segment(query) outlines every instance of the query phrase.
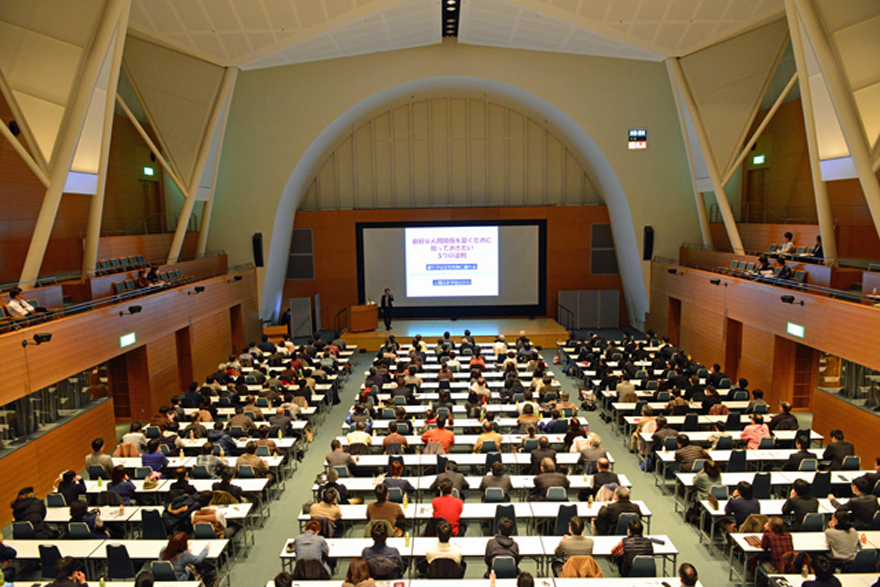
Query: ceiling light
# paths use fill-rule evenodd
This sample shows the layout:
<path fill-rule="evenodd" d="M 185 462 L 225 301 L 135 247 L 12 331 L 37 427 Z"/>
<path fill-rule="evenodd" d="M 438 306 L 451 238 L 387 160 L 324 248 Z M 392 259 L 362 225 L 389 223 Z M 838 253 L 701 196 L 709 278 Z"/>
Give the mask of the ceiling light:
<path fill-rule="evenodd" d="M 449 5 L 453 5 L 456 4 L 456 0 L 447 0 L 447 4 Z"/>
<path fill-rule="evenodd" d="M 454 6 L 447 6 L 447 10 L 450 11 L 455 11 L 456 9 L 456 7 Z"/>

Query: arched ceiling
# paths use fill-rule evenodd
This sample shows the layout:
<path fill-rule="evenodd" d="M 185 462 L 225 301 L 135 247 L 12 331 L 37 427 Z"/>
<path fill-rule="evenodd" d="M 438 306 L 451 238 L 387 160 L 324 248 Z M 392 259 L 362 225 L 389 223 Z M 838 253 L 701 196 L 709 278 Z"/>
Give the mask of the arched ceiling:
<path fill-rule="evenodd" d="M 437 44 L 442 41 L 444 0 L 134 0 L 129 26 L 137 34 L 217 64 L 253 69 Z M 659 61 L 667 57 L 685 55 L 781 17 L 784 13 L 783 0 L 461 0 L 457 43 Z"/>

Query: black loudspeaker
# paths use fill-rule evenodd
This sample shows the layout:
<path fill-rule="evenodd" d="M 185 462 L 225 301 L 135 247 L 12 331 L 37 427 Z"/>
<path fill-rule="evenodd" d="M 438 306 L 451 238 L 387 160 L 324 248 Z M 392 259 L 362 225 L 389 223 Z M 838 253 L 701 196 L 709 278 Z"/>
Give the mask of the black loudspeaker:
<path fill-rule="evenodd" d="M 652 226 L 644 226 L 643 251 L 643 260 L 648 261 L 652 259 L 653 255 L 654 231 Z"/>
<path fill-rule="evenodd" d="M 257 267 L 264 267 L 263 254 L 262 233 L 255 233 L 253 236 L 253 247 L 254 265 Z"/>

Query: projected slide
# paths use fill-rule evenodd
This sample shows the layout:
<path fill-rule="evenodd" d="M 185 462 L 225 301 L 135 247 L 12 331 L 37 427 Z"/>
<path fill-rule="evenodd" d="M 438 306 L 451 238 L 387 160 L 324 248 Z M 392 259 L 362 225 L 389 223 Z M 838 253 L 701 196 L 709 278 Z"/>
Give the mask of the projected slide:
<path fill-rule="evenodd" d="M 462 226 L 458 227 L 417 227 L 405 229 L 406 296 L 410 298 L 434 297 L 499 296 L 499 264 L 498 259 L 499 239 L 497 226 Z"/>

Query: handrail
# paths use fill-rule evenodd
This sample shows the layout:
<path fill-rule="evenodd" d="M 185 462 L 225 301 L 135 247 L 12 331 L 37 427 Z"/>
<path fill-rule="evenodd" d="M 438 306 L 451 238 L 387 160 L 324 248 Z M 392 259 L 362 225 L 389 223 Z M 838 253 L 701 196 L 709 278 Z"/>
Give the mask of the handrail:
<path fill-rule="evenodd" d="M 248 269 L 233 268 L 222 271 L 215 271 L 186 277 L 186 281 L 179 284 L 170 286 L 166 285 L 152 287 L 116 294 L 95 300 L 70 305 L 60 308 L 49 309 L 45 314 L 40 314 L 41 318 L 65 317 L 114 305 L 147 295 L 191 285 L 195 282 L 202 281 L 223 275 L 242 272 Z M 22 324 L 28 321 L 22 320 Z"/>
<path fill-rule="evenodd" d="M 57 284 L 57 280 L 56 276 L 49 276 L 26 282 L 11 282 L 0 284 L 0 293 L 6 293 L 16 287 L 20 287 L 23 285 L 29 285 L 33 284 L 34 288 L 41 287 L 47 285 L 52 285 Z"/>
<path fill-rule="evenodd" d="M 861 304 L 866 301 L 872 305 L 880 300 L 875 300 L 861 292 L 849 290 L 841 290 L 813 284 L 801 283 L 790 280 L 782 280 L 772 276 L 764 276 L 742 272 L 729 268 L 693 263 L 685 263 L 678 260 L 657 256 L 652 261 L 669 265 L 673 265 L 700 270 L 735 278 L 746 279 L 790 290 L 794 290 Z"/>
<path fill-rule="evenodd" d="M 557 321 L 562 325 L 570 330 L 574 327 L 573 326 L 574 313 L 568 308 L 561 304 L 557 303 Z M 566 312 L 567 320 L 563 320 L 562 316 L 560 316 L 559 310 Z"/>
<path fill-rule="evenodd" d="M 333 318 L 334 330 L 341 331 L 339 317 L 349 308 L 347 307 L 341 310 L 335 314 Z"/>
<path fill-rule="evenodd" d="M 760 202 L 744 202 L 741 217 L 737 222 L 745 224 L 798 224 L 813 225 L 818 224 L 818 218 L 810 217 L 789 217 L 785 214 L 780 214 L 768 208 Z M 723 222 L 717 203 L 713 203 L 709 210 L 710 222 Z M 834 226 L 836 227 L 838 223 L 838 219 L 833 219 Z M 772 217 L 768 221 L 768 216 Z"/>

